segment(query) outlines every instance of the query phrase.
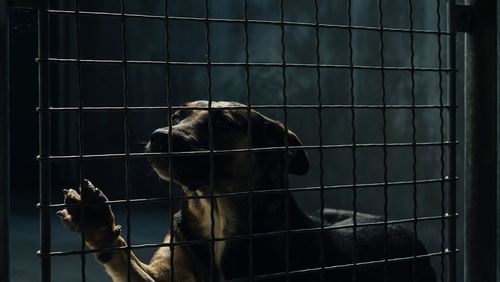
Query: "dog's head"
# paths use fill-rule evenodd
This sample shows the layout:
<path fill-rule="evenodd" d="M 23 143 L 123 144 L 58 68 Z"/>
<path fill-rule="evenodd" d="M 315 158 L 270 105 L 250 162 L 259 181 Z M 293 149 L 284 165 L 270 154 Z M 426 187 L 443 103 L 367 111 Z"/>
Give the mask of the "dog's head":
<path fill-rule="evenodd" d="M 214 183 L 239 183 L 243 186 L 248 183 L 250 177 L 259 178 L 271 173 L 283 178 L 286 168 L 288 173 L 300 175 L 306 174 L 309 168 L 309 163 L 307 155 L 303 149 L 299 148 L 302 144 L 298 137 L 291 131 L 286 132 L 284 126 L 279 122 L 271 119 L 253 110 L 250 114 L 250 122 L 248 112 L 244 105 L 236 102 L 212 102 L 211 118 L 212 130 L 209 130 L 208 101 L 194 101 L 186 104 L 187 109 L 181 109 L 172 114 L 172 126 L 157 129 L 152 134 L 146 148 L 146 152 L 175 152 L 170 161 L 168 156 L 153 156 L 149 158 L 153 168 L 162 179 L 169 180 L 171 175 L 173 180 L 190 189 L 203 189 L 208 187 L 210 182 L 210 171 L 212 170 Z M 267 148 L 252 155 L 245 149 L 251 148 Z M 208 153 L 211 145 L 216 152 L 211 159 Z M 286 154 L 284 149 L 286 142 L 289 147 Z M 251 126 L 251 134 L 248 134 L 249 123 Z"/>

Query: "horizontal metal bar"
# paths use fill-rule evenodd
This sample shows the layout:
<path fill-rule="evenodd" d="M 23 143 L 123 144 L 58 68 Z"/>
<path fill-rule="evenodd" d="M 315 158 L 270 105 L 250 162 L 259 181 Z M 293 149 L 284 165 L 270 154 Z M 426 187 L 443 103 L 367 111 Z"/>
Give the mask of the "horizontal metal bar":
<path fill-rule="evenodd" d="M 275 147 L 240 149 L 217 150 L 209 151 L 211 150 L 188 151 L 183 152 L 141 153 L 129 153 L 128 155 L 124 153 L 108 154 L 76 155 L 55 155 L 43 157 L 37 155 L 37 160 L 46 161 L 80 160 L 81 159 L 85 160 L 96 159 L 112 159 L 129 157 L 133 158 L 167 156 L 183 156 L 221 154 L 258 152 L 281 151 L 291 149 L 335 149 L 352 148 L 389 147 L 412 147 L 414 146 L 419 147 L 434 146 L 449 145 L 453 142 L 445 141 L 447 142 L 441 142 L 393 143 L 367 143 L 328 145 L 309 145 L 297 146 Z"/>
<path fill-rule="evenodd" d="M 257 62 L 253 63 L 239 62 L 210 62 L 210 67 L 243 67 L 247 66 L 252 67 L 277 67 L 281 68 L 285 67 L 292 68 L 319 68 L 348 69 L 371 70 L 402 71 L 438 72 L 450 72 L 455 71 L 449 68 L 423 67 L 384 66 L 353 65 L 337 64 L 326 64 L 304 63 L 279 63 Z M 35 60 L 39 63 L 71 63 L 94 64 L 140 64 L 186 66 L 208 66 L 209 62 L 168 61 L 160 60 L 127 60 L 125 63 L 123 60 L 113 59 L 88 59 L 66 58 L 51 58 L 38 58 Z"/>
<path fill-rule="evenodd" d="M 223 237 L 218 237 L 206 239 L 201 239 L 178 242 L 167 242 L 152 244 L 144 244 L 132 245 L 129 247 L 125 246 L 88 250 L 84 250 L 83 253 L 87 254 L 105 251 L 112 251 L 128 249 L 138 249 L 151 248 L 166 247 L 185 246 L 205 244 L 215 242 L 261 238 L 283 235 L 289 232 L 292 234 L 298 234 L 316 232 L 323 230 L 332 230 L 349 229 L 354 227 L 354 224 L 346 224 L 342 225 L 329 225 L 331 226 L 309 228 L 284 230 L 267 232 L 238 235 Z M 409 218 L 375 222 L 359 223 L 355 226 L 359 227 L 369 227 L 391 225 L 409 223 L 417 221 L 419 222 L 430 221 L 454 218 L 458 216 L 458 214 L 451 215 L 449 214 L 444 215 L 430 216 L 414 218 L 415 217 Z M 37 253 L 38 257 L 55 256 L 59 256 L 78 255 L 82 254 L 82 250 L 75 250 L 73 251 L 53 251 L 45 254 L 39 251 Z"/>
<path fill-rule="evenodd" d="M 166 17 L 162 15 L 154 15 L 130 13 L 126 13 L 124 14 L 120 13 L 97 11 L 79 11 L 79 15 L 84 16 L 95 16 L 116 17 L 137 18 L 166 21 L 164 20 L 177 21 L 187 21 L 219 23 L 263 24 L 293 26 L 302 26 L 315 28 L 317 27 L 322 28 L 363 30 L 380 32 L 381 30 L 384 32 L 393 32 L 425 34 L 442 35 L 450 35 L 450 33 L 436 30 L 422 30 L 416 29 L 410 30 L 410 29 L 378 27 L 347 25 L 332 24 L 309 22 L 286 21 L 272 20 L 267 20 L 224 18 L 189 17 L 181 16 L 170 16 Z M 46 13 L 57 15 L 74 15 L 76 11 L 68 10 L 63 10 L 49 9 Z"/>
<path fill-rule="evenodd" d="M 366 266 L 408 261 L 419 260 L 439 256 L 443 256 L 453 254 L 460 251 L 457 249 L 453 251 L 451 250 L 445 250 L 445 251 L 429 253 L 415 256 L 408 257 L 404 257 L 390 258 L 382 260 L 376 260 L 357 262 L 355 266 Z M 350 264 L 334 265 L 330 266 L 326 266 L 319 268 L 314 268 L 299 270 L 293 270 L 286 273 L 284 272 L 268 274 L 258 275 L 253 276 L 255 280 L 258 280 L 270 278 L 275 278 L 285 276 L 293 276 L 319 272 L 335 270 L 340 269 L 350 268 L 354 267 L 354 264 Z M 244 278 L 237 278 L 239 279 L 228 280 L 226 281 L 234 282 L 241 281 L 243 282 L 248 280 Z M 127 247 L 121 247 L 121 249 L 125 249 Z M 61 253 L 57 255 L 66 255 Z"/>
<path fill-rule="evenodd" d="M 359 105 L 334 104 L 312 105 L 289 105 L 251 105 L 250 109 L 331 109 L 349 109 L 353 108 L 358 109 L 414 109 L 412 108 L 421 109 L 448 109 L 457 106 L 432 104 L 424 105 L 377 105 L 373 104 Z M 37 111 L 62 112 L 82 111 L 87 112 L 97 111 L 100 112 L 125 111 L 126 107 L 107 106 L 102 107 L 61 107 L 37 108 Z M 177 106 L 128 106 L 126 110 L 131 111 L 135 111 L 170 110 L 168 109 L 177 110 L 183 109 L 192 110 L 208 110 L 208 107 Z M 233 110 L 242 109 L 248 109 L 248 106 L 229 106 L 227 107 L 218 107 L 217 109 Z"/>
<path fill-rule="evenodd" d="M 424 259 L 437 256 L 443 256 L 452 254 L 458 252 L 458 249 L 454 251 L 447 250 L 440 252 L 428 253 L 426 254 L 407 257 L 392 258 L 381 260 L 364 261 L 353 263 L 340 265 L 330 266 L 300 270 L 293 270 L 286 272 L 259 275 L 255 275 L 252 277 L 256 280 L 268 279 L 273 278 L 288 277 L 307 274 L 320 273 L 327 271 L 342 269 L 359 267 L 366 266 L 370 266 L 384 264 L 388 264 L 396 262 L 412 261 Z M 249 281 L 244 278 L 236 278 L 238 279 L 226 280 L 224 281 L 228 282 L 242 282 Z"/>
<path fill-rule="evenodd" d="M 452 181 L 447 177 L 443 178 L 425 179 L 413 181 L 414 180 L 387 182 L 350 184 L 336 185 L 329 185 L 306 187 L 292 187 L 288 189 L 261 189 L 253 187 L 254 191 L 225 192 L 218 194 L 201 196 L 201 195 L 186 196 L 164 197 L 137 199 L 130 199 L 129 203 L 133 204 L 158 203 L 167 202 L 173 200 L 207 199 L 212 198 L 221 198 L 250 195 L 253 194 L 257 195 L 268 194 L 302 192 L 321 191 L 321 189 L 327 190 L 358 189 L 363 189 L 388 186 L 399 186 L 415 184 L 426 184 L 446 182 Z M 37 208 L 45 209 L 50 208 L 54 209 L 57 208 L 63 208 L 73 206 L 80 206 L 80 203 L 67 203 L 53 204 L 45 206 L 37 203 Z M 104 203 L 114 206 L 127 204 L 127 200 L 109 200 Z M 89 203 L 85 206 L 101 205 L 101 203 Z"/>

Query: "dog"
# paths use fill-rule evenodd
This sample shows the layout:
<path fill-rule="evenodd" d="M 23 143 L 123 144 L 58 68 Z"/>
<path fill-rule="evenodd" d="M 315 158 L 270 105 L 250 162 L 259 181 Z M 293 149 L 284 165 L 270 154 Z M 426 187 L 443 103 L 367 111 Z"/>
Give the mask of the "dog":
<path fill-rule="evenodd" d="M 220 281 L 250 281 L 254 280 L 308 282 L 320 281 L 397 282 L 436 282 L 435 273 L 426 254 L 426 249 L 407 227 L 398 224 L 378 225 L 370 226 L 362 223 L 383 222 L 383 218 L 374 215 L 356 213 L 356 224 L 362 225 L 354 228 L 353 211 L 325 209 L 322 217 L 305 214 L 287 190 L 288 174 L 303 175 L 309 171 L 309 159 L 297 135 L 284 127 L 282 123 L 267 117 L 254 110 L 248 111 L 243 104 L 232 102 L 212 102 L 209 114 L 207 100 L 186 103 L 186 108 L 178 110 L 172 115 L 171 126 L 154 130 L 146 147 L 147 153 L 183 152 L 170 157 L 165 154 L 150 154 L 149 159 L 152 167 L 160 178 L 177 183 L 182 187 L 184 198 L 180 209 L 174 216 L 173 228 L 163 242 L 175 244 L 172 248 L 167 246 L 158 248 L 149 264 L 143 263 L 130 251 L 126 250 L 126 240 L 120 236 L 120 228 L 103 192 L 86 179 L 79 191 L 74 189 L 64 190 L 66 208 L 57 212 L 65 227 L 83 236 L 88 247 L 96 251 L 96 257 L 114 281 L 185 281 L 189 282 Z M 84 224 L 80 221 L 82 208 L 85 214 Z M 206 153 L 212 149 L 218 152 L 210 155 Z M 252 152 L 247 148 L 262 148 Z M 83 208 L 75 204 L 85 202 Z"/>

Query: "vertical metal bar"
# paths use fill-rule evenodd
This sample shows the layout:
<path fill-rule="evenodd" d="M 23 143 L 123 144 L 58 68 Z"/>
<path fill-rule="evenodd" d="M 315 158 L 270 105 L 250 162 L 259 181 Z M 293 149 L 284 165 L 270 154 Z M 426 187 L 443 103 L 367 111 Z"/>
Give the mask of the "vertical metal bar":
<path fill-rule="evenodd" d="M 9 241 L 10 195 L 10 172 L 9 141 L 10 135 L 9 122 L 9 94 L 9 50 L 8 5 L 7 0 L 0 0 L 0 67 L 0 83 L 0 172 L 0 225 L 2 228 L 0 231 L 0 280 L 8 282 L 10 280 L 9 276 L 10 272 L 9 257 Z"/>
<path fill-rule="evenodd" d="M 381 79 L 382 103 L 383 104 L 382 109 L 383 129 L 382 127 L 383 141 L 383 150 L 384 158 L 383 156 L 384 178 L 384 247 L 384 264 L 383 268 L 384 272 L 384 282 L 387 281 L 388 257 L 388 210 L 389 199 L 388 198 L 389 187 L 388 182 L 388 159 L 387 136 L 387 101 L 386 78 L 386 74 L 384 69 L 385 65 L 385 54 L 384 56 L 385 48 L 384 42 L 383 19 L 384 15 L 383 10 L 383 0 L 379 0 L 378 4 L 379 16 L 379 35 L 380 51 Z"/>
<path fill-rule="evenodd" d="M 448 232 L 448 250 L 451 251 L 448 257 L 448 282 L 456 282 L 456 218 L 454 217 L 456 213 L 456 103 L 456 41 L 455 18 L 455 0 L 448 0 L 448 9 L 447 13 L 448 19 L 448 30 L 450 34 L 447 44 L 448 46 L 448 67 L 452 70 L 449 74 L 448 81 L 448 96 L 450 108 L 448 113 L 449 119 L 449 139 L 450 143 L 448 152 L 449 156 L 449 177 L 448 214 L 453 216 L 449 218 L 447 234 Z"/>
<path fill-rule="evenodd" d="M 282 93 L 283 97 L 284 127 L 285 131 L 284 138 L 284 175 L 283 175 L 285 183 L 284 184 L 286 190 L 285 199 L 285 211 L 286 215 L 285 222 L 286 235 L 285 240 L 285 281 L 290 281 L 290 276 L 289 272 L 290 268 L 290 199 L 292 196 L 288 190 L 289 188 L 289 178 L 288 174 L 289 166 L 289 149 L 288 130 L 287 91 L 286 64 L 286 48 L 285 31 L 284 16 L 285 12 L 284 7 L 284 0 L 280 0 L 280 15 L 281 45 L 282 76 L 283 86 Z"/>
<path fill-rule="evenodd" d="M 322 115 L 323 105 L 322 98 L 321 75 L 320 62 L 321 64 L 320 49 L 320 43 L 319 10 L 319 5 L 318 0 L 314 0 L 315 31 L 316 49 L 316 81 L 318 93 L 317 97 L 318 105 L 319 136 L 319 152 L 320 156 L 319 161 L 320 176 L 319 174 L 320 186 L 320 223 L 321 227 L 320 234 L 320 265 L 321 269 L 320 276 L 320 281 L 325 282 L 325 260 L 324 239 L 325 231 L 324 233 L 325 221 L 325 199 L 324 195 L 325 190 L 324 179 L 324 150 L 323 146 L 324 142 L 323 129 L 323 120 Z"/>
<path fill-rule="evenodd" d="M 353 229 L 352 262 L 352 281 L 356 282 L 357 278 L 357 247 L 357 231 L 358 227 L 357 216 L 357 172 L 356 174 L 357 165 L 356 150 L 357 152 L 356 141 L 356 117 L 355 104 L 356 102 L 354 88 L 355 84 L 354 75 L 354 54 L 353 41 L 352 18 L 352 0 L 348 0 L 348 8 L 349 44 L 349 54 L 350 88 L 350 98 L 351 102 L 350 106 L 351 118 L 351 128 L 352 132 L 351 136 L 352 148 L 352 162 L 353 160 L 352 169 L 352 191 L 353 195 L 352 199 L 353 215 Z"/>
<path fill-rule="evenodd" d="M 415 79 L 415 54 L 414 25 L 414 14 L 413 2 L 412 0 L 408 0 L 408 4 L 409 8 L 408 13 L 409 13 L 410 29 L 409 33 L 410 35 L 410 50 L 411 56 L 410 60 L 411 68 L 411 95 L 412 129 L 412 157 L 413 161 L 412 165 L 413 185 L 413 219 L 414 217 L 413 226 L 413 258 L 412 273 L 413 281 L 416 282 L 417 255 L 418 215 L 417 211 L 418 207 L 417 194 L 417 167 L 416 136 L 417 129 L 416 126 L 416 110 L 415 106 L 416 102 L 415 91 L 416 84 Z"/>
<path fill-rule="evenodd" d="M 441 201 L 441 214 L 443 217 L 441 220 L 441 225 L 440 236 L 441 241 L 440 245 L 441 253 L 440 263 L 441 269 L 439 274 L 441 282 L 445 282 L 445 272 L 446 268 L 445 263 L 445 248 L 446 240 L 445 231 L 446 221 L 444 217 L 446 212 L 445 199 L 446 201 L 445 184 L 446 169 L 445 156 L 445 134 L 444 107 L 444 100 L 443 77 L 442 69 L 443 67 L 442 53 L 441 30 L 442 32 L 441 24 L 442 20 L 441 13 L 441 0 L 436 0 L 436 6 L 437 28 L 438 32 L 437 37 L 438 48 L 437 52 L 438 66 L 438 73 L 439 77 L 438 81 L 439 95 L 439 103 L 440 107 L 439 111 L 440 117 L 440 165 L 440 175 L 441 181 L 440 185 Z"/>
<path fill-rule="evenodd" d="M 465 220 L 465 276 L 467 282 L 496 281 L 496 270 L 497 266 L 496 251 L 496 235 L 497 211 L 496 207 L 497 191 L 497 125 L 496 121 L 497 117 L 497 50 L 496 1 L 486 0 L 470 0 L 473 26 L 471 32 L 466 33 L 465 38 L 465 164 L 465 178 L 466 213 Z"/>
<path fill-rule="evenodd" d="M 256 162 L 255 155 L 251 150 L 253 145 L 252 138 L 252 121 L 251 112 L 252 114 L 251 101 L 250 76 L 250 70 L 249 63 L 250 57 L 248 27 L 248 0 L 244 0 L 244 16 L 245 54 L 245 81 L 247 98 L 246 96 L 247 109 L 248 125 L 247 129 L 248 149 L 252 168 L 254 167 Z M 254 196 L 255 176 L 252 171 L 251 178 L 248 189 L 249 189 L 248 200 L 248 234 L 253 234 L 254 230 L 253 220 L 254 204 Z M 249 282 L 254 281 L 254 262 L 253 251 L 254 241 L 251 236 L 249 239 L 248 253 L 249 251 L 248 278 Z"/>
<path fill-rule="evenodd" d="M 207 59 L 207 77 L 208 111 L 208 120 L 209 142 L 209 187 L 210 209 L 210 215 L 211 221 L 210 252 L 211 256 L 210 263 L 210 282 L 215 282 L 216 277 L 215 243 L 215 216 L 216 200 L 214 196 L 214 146 L 213 124 L 212 111 L 212 101 L 213 103 L 212 91 L 211 47 L 210 40 L 210 29 L 209 14 L 210 16 L 209 0 L 205 0 L 205 19 L 206 37 Z"/>
<path fill-rule="evenodd" d="M 173 185 L 174 181 L 173 172 L 173 165 L 171 153 L 172 153 L 172 101 L 171 96 L 170 73 L 170 40 L 169 23 L 170 25 L 169 16 L 169 0 L 164 0 L 165 29 L 165 51 L 166 59 L 165 57 L 166 66 L 165 83 L 167 95 L 168 117 L 168 154 L 169 152 L 168 161 L 168 173 L 170 180 L 168 183 L 169 197 L 169 205 L 170 221 L 169 226 L 170 231 L 169 244 L 170 258 L 169 262 L 170 272 L 170 281 L 175 281 L 175 269 L 174 265 L 175 255 L 175 246 L 173 245 L 174 239 L 174 205 L 175 201 L 173 193 Z"/>
<path fill-rule="evenodd" d="M 130 179 L 130 155 L 129 140 L 130 136 L 129 123 L 128 98 L 128 70 L 127 66 L 128 62 L 126 32 L 126 20 L 125 16 L 126 8 L 126 4 L 125 0 L 121 0 L 120 6 L 121 12 L 121 24 L 122 32 L 121 36 L 122 44 L 122 67 L 123 99 L 124 121 L 123 128 L 124 132 L 125 162 L 125 183 L 126 205 L 126 217 L 127 233 L 126 242 L 127 246 L 126 250 L 127 256 L 127 281 L 131 282 L 131 270 L 132 266 L 131 257 L 131 234 L 132 232 L 131 219 L 130 196 L 131 198 Z"/>
<path fill-rule="evenodd" d="M 83 156 L 85 151 L 84 142 L 84 127 L 83 96 L 83 88 L 81 71 L 82 67 L 81 61 L 81 29 L 80 6 L 80 0 L 75 0 L 75 13 L 74 15 L 76 27 L 76 51 L 77 55 L 76 62 L 77 86 L 78 110 L 78 143 L 79 155 L 78 162 L 80 187 L 83 188 L 84 174 L 84 161 Z M 80 206 L 80 212 L 81 216 L 80 221 L 81 232 L 80 251 L 81 269 L 80 267 L 81 281 L 86 282 L 86 268 L 85 245 L 85 225 L 86 219 L 85 215 L 86 193 L 80 193 L 81 197 Z"/>
<path fill-rule="evenodd" d="M 41 110 L 39 113 L 39 154 L 40 158 L 39 169 L 39 189 L 40 211 L 40 244 L 41 266 L 41 282 L 49 282 L 51 279 L 51 258 L 49 254 L 51 250 L 51 229 L 50 210 L 47 206 L 51 203 L 51 188 L 50 164 L 47 158 L 50 154 L 50 116 L 48 111 Z M 49 48 L 49 19 L 46 11 L 49 2 L 45 0 L 41 5 L 38 13 L 39 35 L 38 41 L 39 73 L 39 108 L 44 109 L 48 109 L 50 104 L 49 93 L 49 63 L 45 60 L 48 56 Z"/>

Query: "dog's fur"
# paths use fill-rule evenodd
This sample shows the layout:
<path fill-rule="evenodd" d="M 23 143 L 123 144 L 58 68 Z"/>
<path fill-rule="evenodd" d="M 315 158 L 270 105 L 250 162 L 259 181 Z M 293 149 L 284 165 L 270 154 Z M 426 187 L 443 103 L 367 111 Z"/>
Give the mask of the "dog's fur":
<path fill-rule="evenodd" d="M 400 225 L 389 225 L 387 234 L 383 226 L 358 226 L 354 240 L 354 228 L 341 226 L 353 224 L 352 212 L 326 209 L 324 215 L 326 230 L 321 232 L 319 218 L 307 215 L 301 211 L 293 197 L 286 192 L 288 173 L 300 175 L 307 173 L 309 166 L 307 154 L 300 148 L 301 142 L 292 131 L 286 132 L 282 124 L 253 110 L 249 114 L 242 104 L 231 102 L 213 102 L 210 117 L 207 110 L 195 109 L 181 109 L 173 115 L 171 128 L 162 128 L 154 131 L 145 152 L 169 152 L 178 152 L 208 150 L 212 144 L 215 150 L 243 149 L 224 154 L 214 154 L 211 160 L 207 154 L 185 154 L 172 157 L 158 156 L 149 157 L 152 167 L 162 179 L 178 183 L 187 197 L 176 215 L 171 232 L 164 241 L 177 243 L 172 252 L 169 247 L 159 248 L 149 264 L 143 264 L 131 251 L 129 268 L 127 250 L 101 251 L 96 256 L 114 281 L 127 281 L 127 274 L 133 282 L 146 281 L 185 281 L 221 281 L 239 278 L 248 282 L 249 273 L 256 277 L 268 274 L 278 274 L 264 281 L 285 281 L 287 270 L 291 276 L 288 281 L 322 281 L 335 281 L 339 282 L 352 281 L 353 274 L 358 282 L 405 282 L 414 281 L 435 282 L 435 275 L 428 258 L 419 258 L 414 262 L 407 260 L 372 265 L 366 262 L 425 254 L 426 250 L 420 241 L 414 239 L 411 231 Z M 120 229 L 109 206 L 105 204 L 106 196 L 86 180 L 79 193 L 74 190 L 65 190 L 65 203 L 85 202 L 85 240 L 89 248 L 94 249 L 126 246 L 126 242 L 120 235 Z M 81 234 L 80 207 L 70 206 L 58 213 L 63 223 L 69 229 Z M 384 219 L 372 215 L 357 213 L 357 223 L 378 222 Z M 271 149 L 251 153 L 244 149 L 254 148 L 284 147 L 285 143 L 290 147 L 288 151 Z M 188 103 L 188 107 L 208 107 L 206 100 Z M 267 234 L 249 239 L 248 234 Z M 218 196 L 212 200 L 203 197 L 212 194 Z M 259 190 L 273 190 L 272 193 L 258 193 Z M 353 267 L 347 265 L 354 261 L 360 265 Z M 213 235 L 217 239 L 214 244 L 209 243 Z M 214 130 L 209 132 L 209 118 Z M 250 123 L 251 140 L 247 137 Z M 218 240 L 233 236 L 238 239 Z M 181 244 L 196 240 L 196 244 Z M 312 229 L 312 231 L 286 231 Z M 302 273 L 306 269 L 318 270 Z M 220 196 L 229 193 L 233 195 Z"/>

